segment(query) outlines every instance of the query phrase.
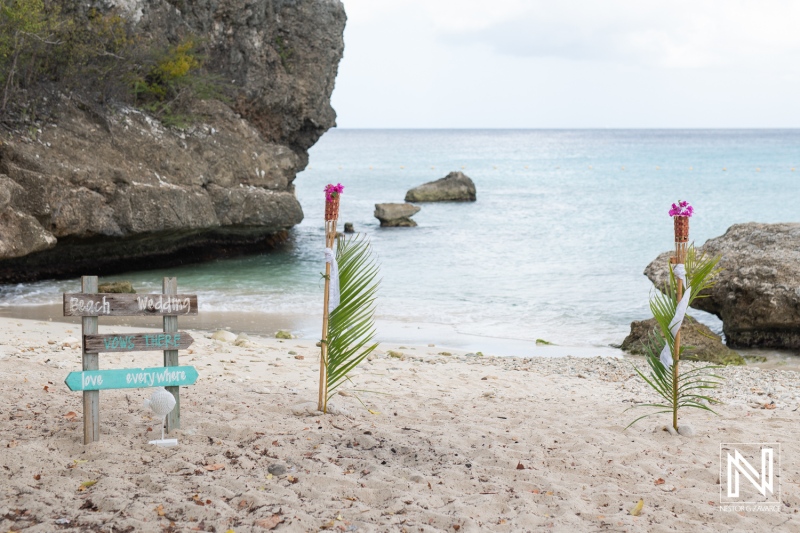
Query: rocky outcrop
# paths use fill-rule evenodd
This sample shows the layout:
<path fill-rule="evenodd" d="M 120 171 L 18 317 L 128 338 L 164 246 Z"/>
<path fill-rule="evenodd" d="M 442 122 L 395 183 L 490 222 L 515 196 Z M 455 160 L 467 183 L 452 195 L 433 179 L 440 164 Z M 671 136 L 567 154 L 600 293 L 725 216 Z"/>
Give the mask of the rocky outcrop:
<path fill-rule="evenodd" d="M 686 348 L 683 357 L 687 359 L 703 361 L 726 365 L 744 365 L 745 361 L 739 354 L 726 346 L 722 341 L 721 337 L 712 332 L 708 327 L 692 318 L 686 316 L 681 331 L 682 346 Z M 656 320 L 653 318 L 648 320 L 632 322 L 630 334 L 625 338 L 620 348 L 625 351 L 638 355 L 647 355 L 646 348 L 649 344 L 651 337 L 658 326 Z"/>
<path fill-rule="evenodd" d="M 409 218 L 421 210 L 421 208 L 407 203 L 383 203 L 381 204 L 375 204 L 375 209 L 374 216 L 379 219 L 381 227 L 413 227 L 418 226 L 416 222 Z"/>
<path fill-rule="evenodd" d="M 695 299 L 692 307 L 716 314 L 723 322 L 723 329 L 728 345 L 732 347 L 754 347 L 800 349 L 800 223 L 775 224 L 747 223 L 732 226 L 721 236 L 707 241 L 699 250 L 721 258 L 719 266 L 723 268 L 717 283 L 709 292 L 708 297 Z M 663 287 L 668 275 L 667 266 L 670 254 L 664 252 L 646 268 L 645 274 L 658 287 Z"/>
<path fill-rule="evenodd" d="M 445 177 L 438 180 L 421 185 L 407 191 L 405 198 L 405 202 L 457 202 L 476 201 L 476 188 L 472 180 L 467 176 L 461 172 L 451 172 Z"/>
<path fill-rule="evenodd" d="M 207 47 L 208 64 L 235 85 L 235 99 L 226 103 L 210 99 L 193 103 L 194 123 L 186 130 L 169 129 L 138 110 L 111 105 L 101 112 L 75 98 L 64 97 L 55 107 L 56 119 L 36 130 L 0 141 L 0 282 L 106 273 L 197 261 L 272 247 L 303 217 L 292 182 L 307 163 L 307 150 L 336 120 L 329 100 L 343 49 L 344 8 L 339 0 L 229 0 L 223 3 L 176 3 L 165 0 L 109 0 L 104 6 L 115 6 L 136 23 L 137 31 L 173 43 L 188 31 L 202 36 Z"/>
<path fill-rule="evenodd" d="M 0 174 L 0 258 L 15 258 L 51 248 L 56 244 L 56 238 L 42 227 L 34 216 L 19 207 L 22 198 L 26 191 L 22 187 L 5 175 Z"/>

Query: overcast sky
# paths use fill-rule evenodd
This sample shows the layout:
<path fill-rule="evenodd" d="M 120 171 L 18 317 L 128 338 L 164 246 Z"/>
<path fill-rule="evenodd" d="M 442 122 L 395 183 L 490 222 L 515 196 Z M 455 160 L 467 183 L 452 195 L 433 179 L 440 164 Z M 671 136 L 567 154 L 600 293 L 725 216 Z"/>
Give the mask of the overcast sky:
<path fill-rule="evenodd" d="M 800 127 L 800 0 L 343 0 L 348 17 L 344 54 L 332 99 L 341 128 L 509 128 Z"/>

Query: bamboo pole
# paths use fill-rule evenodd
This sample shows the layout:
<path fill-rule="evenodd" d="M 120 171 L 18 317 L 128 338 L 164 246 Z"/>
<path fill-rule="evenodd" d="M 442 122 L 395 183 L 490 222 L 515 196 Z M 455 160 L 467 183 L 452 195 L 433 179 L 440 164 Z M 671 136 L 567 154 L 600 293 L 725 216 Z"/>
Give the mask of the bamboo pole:
<path fill-rule="evenodd" d="M 318 406 L 319 411 L 326 412 L 327 402 L 327 368 L 329 309 L 331 274 L 331 264 L 326 262 L 324 293 L 324 303 L 320 361 L 320 376 Z M 340 197 L 338 193 L 331 195 L 329 200 L 326 191 L 325 218 L 325 246 L 333 251 L 337 231 L 336 229 L 339 210 Z"/>
<path fill-rule="evenodd" d="M 686 259 L 686 255 L 688 244 L 689 218 L 684 216 L 674 216 L 675 245 L 675 253 L 672 260 L 672 264 L 684 264 Z M 678 414 L 677 403 L 679 380 L 679 368 L 681 337 L 680 327 L 675 335 L 674 343 L 673 364 L 673 426 L 676 431 L 678 430 Z M 683 280 L 677 279 L 677 300 L 679 303 L 683 295 Z"/>
<path fill-rule="evenodd" d="M 326 263 L 324 294 L 324 305 L 322 331 L 321 353 L 320 362 L 320 382 L 319 387 L 318 410 L 325 412 L 327 400 L 327 358 L 328 348 L 327 344 L 329 316 L 330 283 L 331 267 L 331 263 Z M 325 221 L 325 238 L 326 248 L 333 248 L 336 236 L 336 219 Z"/>

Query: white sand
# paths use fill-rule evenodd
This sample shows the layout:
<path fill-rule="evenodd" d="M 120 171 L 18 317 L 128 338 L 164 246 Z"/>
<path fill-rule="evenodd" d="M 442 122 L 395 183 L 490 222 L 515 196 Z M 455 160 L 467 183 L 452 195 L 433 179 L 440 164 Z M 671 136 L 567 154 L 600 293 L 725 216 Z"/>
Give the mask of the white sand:
<path fill-rule="evenodd" d="M 383 356 L 364 364 L 353 378 L 363 404 L 351 392 L 332 401 L 348 415 L 296 416 L 291 408 L 316 399 L 318 361 L 314 342 L 253 338 L 249 348 L 220 344 L 195 331 L 193 353 L 182 352 L 181 363 L 197 367 L 200 381 L 182 390 L 182 429 L 170 434 L 180 440 L 178 448 L 163 449 L 147 444 L 159 434 L 158 423 L 142 405 L 149 389 L 101 391 L 101 442 L 82 445 L 82 393 L 70 392 L 63 382 L 68 372 L 80 369 L 80 349 L 60 347 L 62 339 L 81 333 L 76 325 L 0 318 L 0 400 L 5 407 L 0 429 L 0 531 L 264 531 L 273 525 L 277 531 L 528 531 L 799 531 L 798 373 L 778 370 L 727 369 L 719 416 L 687 409 L 682 419 L 697 431 L 694 437 L 673 436 L 657 429 L 669 421 L 666 414 L 624 429 L 640 410 L 623 412 L 632 402 L 653 399 L 632 372 L 630 360 L 485 358 L 437 355 L 437 347 L 404 347 L 405 360 Z M 780 512 L 725 512 L 719 507 L 720 442 L 781 442 Z M 162 354 L 141 352 L 128 355 L 101 355 L 101 368 L 158 366 Z M 642 497 L 645 506 L 638 517 L 628 513 Z M 286 474 L 268 475 L 270 465 L 286 466 Z M 96 485 L 81 490 L 81 483 L 96 480 Z"/>

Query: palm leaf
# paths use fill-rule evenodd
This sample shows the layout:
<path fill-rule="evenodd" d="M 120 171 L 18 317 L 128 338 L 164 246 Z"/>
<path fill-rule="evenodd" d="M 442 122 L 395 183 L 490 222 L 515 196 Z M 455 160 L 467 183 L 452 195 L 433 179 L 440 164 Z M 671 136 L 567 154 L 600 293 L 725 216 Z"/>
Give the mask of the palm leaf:
<path fill-rule="evenodd" d="M 327 336 L 327 394 L 325 400 L 325 406 L 337 387 L 349 379 L 347 375 L 372 352 L 379 344 L 373 341 L 376 332 L 374 321 L 375 300 L 379 282 L 377 278 L 378 268 L 374 254 L 368 241 L 365 237 L 357 235 L 347 238 L 340 238 L 337 242 L 337 260 L 339 271 L 340 304 L 330 313 Z"/>
<path fill-rule="evenodd" d="M 650 370 L 647 375 L 634 365 L 635 372 L 663 399 L 665 403 L 647 403 L 634 405 L 625 410 L 642 407 L 650 407 L 658 410 L 638 417 L 627 426 L 628 428 L 640 420 L 654 415 L 677 412 L 681 407 L 690 407 L 705 410 L 716 414 L 705 402 L 711 404 L 720 403 L 716 399 L 701 393 L 706 390 L 713 390 L 721 384 L 721 377 L 710 372 L 720 366 L 706 366 L 689 370 L 674 376 L 672 367 L 666 368 L 660 360 L 660 352 L 666 343 L 674 353 L 674 338 L 669 329 L 669 325 L 674 315 L 677 304 L 677 282 L 670 266 L 670 278 L 663 291 L 651 295 L 650 306 L 658 326 L 651 334 L 645 347 L 645 356 Z M 706 278 L 717 274 L 716 264 L 719 258 L 709 260 L 702 256 L 698 257 L 692 246 L 687 254 L 687 277 L 694 296 L 714 284 Z M 680 347 L 681 355 L 686 347 Z"/>
<path fill-rule="evenodd" d="M 721 256 L 709 257 L 703 252 L 698 253 L 694 246 L 690 246 L 687 252 L 685 263 L 687 275 L 687 279 L 692 290 L 690 298 L 690 303 L 698 298 L 704 298 L 710 295 L 701 293 L 711 288 L 716 284 L 719 272 L 722 270 L 718 265 Z"/>

